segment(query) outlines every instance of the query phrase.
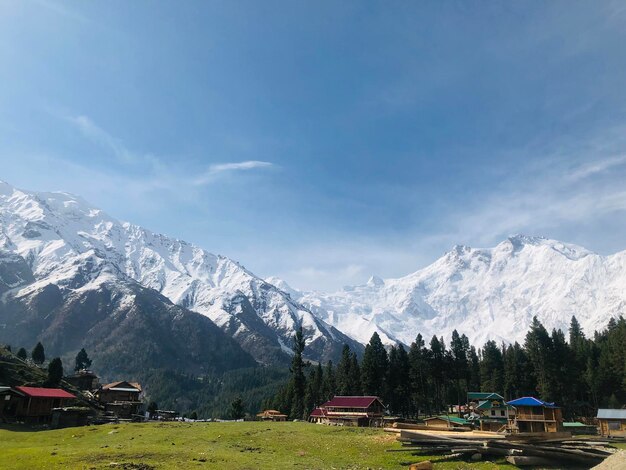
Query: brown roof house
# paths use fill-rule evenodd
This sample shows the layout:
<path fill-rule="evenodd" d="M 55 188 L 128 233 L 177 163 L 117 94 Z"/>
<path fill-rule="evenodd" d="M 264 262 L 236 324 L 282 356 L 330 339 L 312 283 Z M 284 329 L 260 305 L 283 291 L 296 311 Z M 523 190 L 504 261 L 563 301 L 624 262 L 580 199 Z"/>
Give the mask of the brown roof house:
<path fill-rule="evenodd" d="M 133 419 L 139 415 L 143 404 L 140 400 L 142 389 L 140 384 L 134 382 L 118 381 L 100 387 L 95 394 L 97 400 L 105 406 L 105 412 L 113 413 L 120 419 Z"/>
<path fill-rule="evenodd" d="M 84 391 L 93 391 L 99 389 L 99 380 L 98 376 L 89 370 L 79 370 L 75 374 L 68 376 L 64 377 L 64 380 L 71 384 L 79 390 Z"/>
<path fill-rule="evenodd" d="M 324 424 L 355 426 L 374 426 L 382 424 L 385 411 L 384 405 L 378 397 L 374 396 L 337 396 L 314 409 L 310 416 L 309 421 Z"/>
<path fill-rule="evenodd" d="M 281 422 L 287 420 L 287 415 L 283 414 L 276 410 L 265 410 L 257 415 L 255 415 L 263 421 L 268 421 Z"/>

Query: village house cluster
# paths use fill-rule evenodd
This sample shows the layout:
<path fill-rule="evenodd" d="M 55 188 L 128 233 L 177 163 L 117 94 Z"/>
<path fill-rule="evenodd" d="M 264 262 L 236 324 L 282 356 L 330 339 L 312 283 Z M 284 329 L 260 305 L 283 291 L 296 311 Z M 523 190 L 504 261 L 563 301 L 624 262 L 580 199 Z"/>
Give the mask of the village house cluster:
<path fill-rule="evenodd" d="M 14 387 L 0 386 L 0 421 L 9 422 L 23 422 L 35 424 L 50 424 L 55 427 L 87 424 L 96 410 L 100 411 L 97 420 L 102 421 L 136 420 L 143 419 L 143 404 L 141 400 L 142 388 L 140 384 L 133 382 L 121 381 L 100 385 L 98 377 L 90 370 L 82 370 L 63 379 L 77 390 L 73 393 L 60 388 L 18 386 Z"/>
<path fill-rule="evenodd" d="M 501 394 L 493 392 L 468 392 L 466 405 L 452 407 L 454 412 L 424 418 L 420 424 L 426 428 L 439 429 L 456 429 L 463 428 L 502 433 L 537 434 L 568 432 L 572 434 L 598 434 L 611 437 L 626 437 L 626 410 L 599 409 L 596 420 L 597 424 L 576 422 L 564 422 L 560 407 L 554 403 L 546 402 L 534 397 L 521 397 L 507 402 Z M 384 426 L 398 419 L 387 415 L 385 406 L 380 398 L 375 396 L 336 396 L 317 407 L 309 415 L 309 422 L 320 424 L 340 426 Z M 269 421 L 287 421 L 287 415 L 275 410 L 266 410 L 256 415 L 258 419 Z"/>

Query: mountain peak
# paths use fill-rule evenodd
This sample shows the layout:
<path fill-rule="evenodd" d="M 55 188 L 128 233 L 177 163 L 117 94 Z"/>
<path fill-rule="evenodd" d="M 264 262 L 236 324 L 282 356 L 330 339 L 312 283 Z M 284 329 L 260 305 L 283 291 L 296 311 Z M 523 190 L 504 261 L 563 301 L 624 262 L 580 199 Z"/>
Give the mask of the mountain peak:
<path fill-rule="evenodd" d="M 373 275 L 367 280 L 367 285 L 371 287 L 380 287 L 385 285 L 384 280 L 377 276 Z"/>

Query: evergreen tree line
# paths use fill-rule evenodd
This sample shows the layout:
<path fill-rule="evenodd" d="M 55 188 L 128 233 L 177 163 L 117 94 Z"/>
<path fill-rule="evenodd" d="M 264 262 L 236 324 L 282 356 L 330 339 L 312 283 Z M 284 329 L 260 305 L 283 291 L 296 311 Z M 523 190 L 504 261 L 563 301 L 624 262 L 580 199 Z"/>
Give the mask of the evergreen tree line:
<path fill-rule="evenodd" d="M 48 374 L 47 381 L 43 384 L 48 387 L 58 387 L 64 375 L 63 363 L 60 357 L 55 357 L 48 363 L 47 372 Z M 30 353 L 30 360 L 37 366 L 42 367 L 46 361 L 45 349 L 42 343 L 38 342 Z M 75 359 L 75 365 L 74 370 L 77 371 L 90 367 L 92 362 L 84 348 L 82 348 L 77 355 Z M 29 356 L 25 348 L 21 347 L 16 353 L 16 357 L 23 361 L 27 361 Z M 7 350 L 11 352 L 11 345 L 6 345 Z"/>
<path fill-rule="evenodd" d="M 433 336 L 427 345 L 420 333 L 407 351 L 401 344 L 386 350 L 376 332 L 372 335 L 360 363 L 356 354 L 345 344 L 339 363 L 313 364 L 302 360 L 305 343 L 301 328 L 295 334 L 289 381 L 272 397 L 264 401 L 264 407 L 276 409 L 288 414 L 291 419 L 307 419 L 313 409 L 336 395 L 371 395 L 380 397 L 393 415 L 416 417 L 448 411 L 449 404 L 464 404 L 467 391 L 497 392 L 509 400 L 523 396 L 534 396 L 561 406 L 566 419 L 595 415 L 597 407 L 617 408 L 626 403 L 626 320 L 621 317 L 610 320 L 606 329 L 587 338 L 576 318 L 572 316 L 568 337 L 560 330 L 549 331 L 534 317 L 523 344 L 499 344 L 490 340 L 477 350 L 464 335 L 454 331 L 449 345 L 441 337 Z"/>

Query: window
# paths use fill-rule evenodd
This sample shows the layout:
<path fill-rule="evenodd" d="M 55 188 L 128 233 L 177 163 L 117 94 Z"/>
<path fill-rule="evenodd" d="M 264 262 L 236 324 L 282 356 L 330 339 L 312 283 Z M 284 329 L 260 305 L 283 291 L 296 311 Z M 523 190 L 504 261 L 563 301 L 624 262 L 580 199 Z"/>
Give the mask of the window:
<path fill-rule="evenodd" d="M 495 416 L 496 412 L 495 414 L 495 410 L 491 410 L 491 416 Z"/>
<path fill-rule="evenodd" d="M 620 422 L 618 421 L 608 421 L 608 429 L 611 430 L 620 430 Z"/>
<path fill-rule="evenodd" d="M 505 416 L 505 412 L 506 411 L 502 410 L 500 411 L 500 415 L 504 417 Z"/>

